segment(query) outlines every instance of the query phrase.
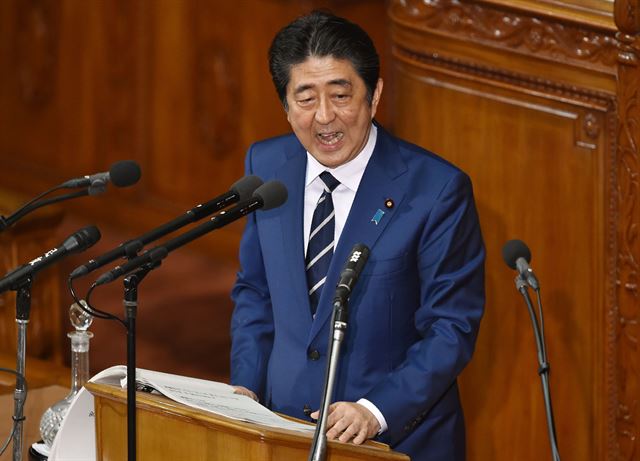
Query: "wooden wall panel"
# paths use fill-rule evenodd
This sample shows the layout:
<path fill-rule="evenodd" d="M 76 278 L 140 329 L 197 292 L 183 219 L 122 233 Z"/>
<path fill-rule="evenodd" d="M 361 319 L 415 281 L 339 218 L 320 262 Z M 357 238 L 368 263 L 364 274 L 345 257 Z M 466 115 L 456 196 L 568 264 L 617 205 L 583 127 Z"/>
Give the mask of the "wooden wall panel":
<path fill-rule="evenodd" d="M 142 165 L 143 179 L 132 191 L 109 191 L 108 196 L 66 205 L 67 212 L 109 226 L 116 226 L 133 236 L 223 192 L 242 175 L 244 153 L 253 141 L 290 131 L 267 69 L 267 47 L 276 31 L 293 18 L 320 5 L 357 20 L 372 33 L 382 54 L 387 47 L 383 0 L 349 2 L 281 1 L 250 0 L 239 2 L 128 0 L 30 0 L 25 2 L 14 0 L 0 4 L 0 66 L 8 71 L 0 74 L 0 180 L 4 186 L 30 196 L 70 177 L 105 170 L 117 159 L 132 158 Z M 238 224 L 212 234 L 195 245 L 214 256 L 234 260 L 242 224 Z"/>
<path fill-rule="evenodd" d="M 452 84 L 452 76 L 446 76 L 446 83 L 433 76 L 429 84 L 415 77 L 415 69 L 409 76 L 399 70 L 398 83 L 413 98 L 429 102 L 429 112 L 417 117 L 409 98 L 398 100 L 398 120 L 412 120 L 398 126 L 398 133 L 447 156 L 453 162 L 461 166 L 473 179 L 488 254 L 487 269 L 487 309 L 476 354 L 462 381 L 463 394 L 469 430 L 469 443 L 475 455 L 469 459 L 533 459 L 544 456 L 547 450 L 545 418 L 537 375 L 535 348 L 528 315 L 512 281 L 514 276 L 501 259 L 501 245 L 511 238 L 520 237 L 533 248 L 533 266 L 540 277 L 546 306 L 546 320 L 558 430 L 562 448 L 572 447 L 572 459 L 601 459 L 591 454 L 602 452 L 602 440 L 596 437 L 597 414 L 605 406 L 604 371 L 600 353 L 604 349 L 606 331 L 601 327 L 605 310 L 600 283 L 606 269 L 600 252 L 593 248 L 605 249 L 606 209 L 599 196 L 606 174 L 605 163 L 612 158 L 603 143 L 603 134 L 589 140 L 600 148 L 587 148 L 577 144 L 579 137 L 586 137 L 578 120 L 585 118 L 575 106 L 496 91 L 486 85 Z M 587 112 L 602 123 L 607 120 L 607 112 Z M 441 136 L 453 126 L 459 130 L 458 136 Z M 453 115 L 446 107 L 467 108 Z M 487 431 L 494 436 L 493 443 L 487 445 Z"/>
<path fill-rule="evenodd" d="M 551 458 L 532 329 L 527 310 L 513 283 L 514 273 L 502 262 L 501 247 L 508 239 L 521 238 L 533 249 L 532 265 L 541 280 L 554 407 L 561 455 L 564 460 L 618 459 L 619 440 L 614 436 L 617 392 L 613 370 L 617 361 L 614 313 L 618 304 L 612 292 L 617 283 L 616 268 L 617 183 L 616 132 L 616 83 L 618 47 L 610 6 L 607 23 L 601 9 L 576 10 L 576 2 L 553 2 L 562 9 L 541 8 L 540 2 L 459 1 L 396 1 L 391 3 L 394 93 L 393 110 L 396 133 L 437 152 L 463 168 L 472 177 L 487 249 L 487 308 L 474 358 L 460 380 L 468 428 L 468 460 L 534 460 Z"/>
<path fill-rule="evenodd" d="M 290 131 L 267 69 L 267 48 L 275 32 L 295 17 L 317 7 L 327 7 L 362 24 L 373 36 L 385 64 L 388 46 L 385 0 L 245 0 L 234 2 L 197 0 L 5 0 L 0 4 L 0 206 L 13 196 L 29 198 L 67 179 L 108 169 L 117 160 L 131 158 L 141 163 L 142 179 L 134 188 L 123 190 L 111 188 L 103 196 L 68 202 L 48 211 L 65 215 L 59 226 L 42 225 L 33 238 L 25 234 L 18 253 L 13 238 L 4 233 L 0 241 L 5 271 L 44 252 L 82 226 L 96 223 L 104 236 L 98 244 L 81 255 L 73 255 L 56 267 L 59 282 L 50 281 L 46 310 L 35 315 L 28 331 L 40 334 L 31 351 L 43 357 L 68 358 L 67 309 L 71 300 L 63 283 L 68 273 L 79 264 L 220 194 L 242 175 L 244 154 L 251 142 Z M 230 290 L 237 264 L 237 249 L 243 222 L 202 238 L 168 258 L 141 291 L 138 353 L 141 366 L 223 380 L 228 375 Z M 123 332 L 119 325 L 97 320 L 93 325 L 92 360 L 95 370 L 125 361 Z M 122 287 L 115 284 L 96 291 L 96 306 L 121 316 Z M 0 344 L 8 347 L 16 342 L 9 295 L 0 310 Z M 86 276 L 75 284 L 81 297 L 95 278 Z M 187 308 L 197 331 L 181 330 Z M 384 123 L 389 91 L 385 91 L 378 118 Z M 21 203 L 15 200 L 12 206 L 0 207 L 0 212 L 7 215 Z M 22 235 L 25 227 L 19 226 L 12 235 Z"/>

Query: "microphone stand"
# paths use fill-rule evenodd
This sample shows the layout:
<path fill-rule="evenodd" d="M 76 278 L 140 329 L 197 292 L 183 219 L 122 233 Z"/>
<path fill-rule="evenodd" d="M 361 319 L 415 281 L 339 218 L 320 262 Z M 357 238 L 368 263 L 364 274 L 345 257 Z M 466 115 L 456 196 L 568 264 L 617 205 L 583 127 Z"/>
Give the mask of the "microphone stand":
<path fill-rule="evenodd" d="M 516 288 L 521 294 L 527 306 L 532 322 L 536 344 L 539 368 L 538 371 L 541 381 L 549 436 L 553 461 L 560 461 L 560 457 L 557 442 L 554 418 L 551 400 L 549 378 L 550 367 L 547 358 L 543 332 L 544 330 L 539 288 L 535 290 L 538 297 L 540 312 L 540 325 L 539 323 L 528 292 L 528 285 L 522 275 L 518 275 L 515 279 Z"/>
<path fill-rule="evenodd" d="M 124 291 L 123 303 L 125 310 L 125 321 L 127 329 L 127 438 L 127 443 L 128 461 L 135 461 L 137 444 L 136 435 L 136 322 L 138 302 L 138 287 L 141 282 L 149 272 L 159 266 L 160 262 L 143 266 L 123 279 Z"/>
<path fill-rule="evenodd" d="M 31 302 L 31 293 L 32 277 L 28 276 L 17 286 L 16 305 L 17 341 L 17 360 L 16 370 L 19 375 L 25 376 L 26 346 L 26 329 L 30 314 Z M 16 377 L 16 387 L 14 393 L 14 415 L 13 417 L 15 428 L 13 435 L 13 461 L 22 461 L 23 436 L 23 423 L 25 419 L 23 413 L 24 405 L 26 398 L 26 391 L 24 384 L 20 385 L 20 380 Z"/>
<path fill-rule="evenodd" d="M 322 400 L 319 412 L 318 422 L 316 428 L 308 461 L 325 461 L 327 454 L 327 446 L 326 429 L 328 413 L 327 411 L 330 404 L 334 388 L 341 344 L 346 334 L 348 314 L 348 300 L 342 302 L 339 298 L 334 301 L 334 308 L 331 322 L 333 325 L 330 335 L 331 342 L 328 350 L 329 360 L 327 366 Z"/>

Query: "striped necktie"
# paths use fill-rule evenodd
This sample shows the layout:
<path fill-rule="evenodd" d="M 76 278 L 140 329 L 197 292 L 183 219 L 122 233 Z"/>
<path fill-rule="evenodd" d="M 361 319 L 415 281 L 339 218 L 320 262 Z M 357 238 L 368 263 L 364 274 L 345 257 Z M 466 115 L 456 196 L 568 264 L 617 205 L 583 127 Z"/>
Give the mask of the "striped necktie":
<path fill-rule="evenodd" d="M 335 221 L 334 217 L 335 213 L 332 198 L 332 192 L 340 183 L 329 173 L 325 171 L 319 175 L 324 184 L 324 190 L 316 205 L 312 220 L 306 256 L 306 272 L 311 308 L 311 312 L 314 317 L 333 253 L 334 243 Z"/>

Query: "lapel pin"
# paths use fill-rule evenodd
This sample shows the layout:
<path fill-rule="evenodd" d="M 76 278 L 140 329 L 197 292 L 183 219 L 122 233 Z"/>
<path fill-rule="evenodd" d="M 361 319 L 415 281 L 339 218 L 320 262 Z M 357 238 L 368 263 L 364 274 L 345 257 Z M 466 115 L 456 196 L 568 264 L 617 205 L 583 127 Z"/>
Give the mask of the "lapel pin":
<path fill-rule="evenodd" d="M 380 209 L 378 209 L 374 215 L 371 220 L 371 222 L 373 222 L 377 225 L 378 225 L 380 221 L 385 213 L 385 212 Z"/>
<path fill-rule="evenodd" d="M 388 209 L 390 209 L 394 207 L 394 202 L 391 198 L 387 198 L 385 201 L 385 207 Z"/>

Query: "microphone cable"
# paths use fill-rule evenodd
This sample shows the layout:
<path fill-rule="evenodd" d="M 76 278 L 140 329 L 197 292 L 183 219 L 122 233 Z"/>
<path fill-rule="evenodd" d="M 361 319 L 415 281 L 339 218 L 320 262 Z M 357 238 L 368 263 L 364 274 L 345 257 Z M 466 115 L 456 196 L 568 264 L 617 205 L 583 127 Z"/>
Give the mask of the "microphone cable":
<path fill-rule="evenodd" d="M 68 288 L 75 302 L 82 311 L 96 318 L 117 321 L 127 329 L 127 325 L 125 321 L 119 317 L 110 313 L 98 309 L 90 303 L 90 296 L 97 285 L 94 282 L 88 291 L 84 302 L 87 306 L 86 308 L 78 297 L 73 285 L 73 278 L 69 277 L 67 281 Z"/>
<path fill-rule="evenodd" d="M 17 419 L 13 415 L 13 422 L 11 431 L 7 439 L 0 448 L 0 457 L 2 455 L 10 443 L 14 436 L 17 427 L 17 423 L 26 419 L 24 415 L 24 406 L 26 402 L 27 394 L 27 382 L 25 376 L 19 373 L 15 370 L 0 367 L 0 372 L 10 373 L 15 375 L 18 382 L 18 387 L 22 388 L 23 392 L 19 399 L 18 405 L 20 405 L 18 413 L 19 414 L 23 415 L 21 419 Z"/>

